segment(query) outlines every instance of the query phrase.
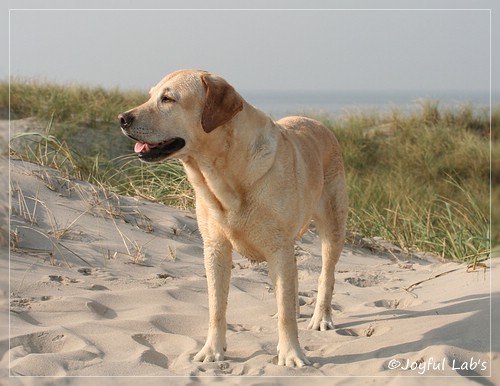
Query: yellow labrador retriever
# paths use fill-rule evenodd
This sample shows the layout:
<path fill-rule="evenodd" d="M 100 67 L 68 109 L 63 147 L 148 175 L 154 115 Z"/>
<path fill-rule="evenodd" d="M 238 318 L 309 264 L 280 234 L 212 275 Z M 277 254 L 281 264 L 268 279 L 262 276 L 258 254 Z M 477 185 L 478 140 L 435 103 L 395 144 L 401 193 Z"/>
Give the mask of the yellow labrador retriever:
<path fill-rule="evenodd" d="M 122 131 L 136 141 L 135 150 L 141 160 L 148 162 L 157 162 L 169 158 L 181 159 L 189 180 L 195 190 L 197 219 L 204 243 L 204 260 L 208 285 L 209 315 L 208 337 L 204 346 L 193 360 L 207 362 L 223 360 L 226 347 L 226 310 L 232 263 L 232 249 L 253 261 L 260 262 L 266 261 L 275 288 L 278 311 L 278 364 L 292 367 L 310 364 L 299 346 L 296 313 L 298 294 L 297 268 L 294 255 L 294 238 L 302 236 L 313 219 L 322 241 L 322 270 L 319 278 L 317 301 L 309 328 L 317 330 L 333 329 L 331 300 L 334 284 L 334 269 L 343 248 L 348 201 L 342 156 L 339 145 L 332 132 L 315 120 L 302 117 L 287 117 L 275 122 L 266 115 L 249 104 L 221 77 L 204 71 L 192 70 L 180 70 L 167 76 L 150 90 L 150 100 L 118 116 Z"/>

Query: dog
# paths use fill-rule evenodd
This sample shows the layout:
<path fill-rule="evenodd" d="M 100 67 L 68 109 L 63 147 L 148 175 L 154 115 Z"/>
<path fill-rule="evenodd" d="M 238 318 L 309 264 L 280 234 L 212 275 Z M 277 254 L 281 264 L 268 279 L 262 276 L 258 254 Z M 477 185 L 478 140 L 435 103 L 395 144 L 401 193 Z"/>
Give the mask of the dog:
<path fill-rule="evenodd" d="M 180 159 L 195 192 L 197 221 L 203 239 L 204 259 L 208 289 L 209 315 L 208 335 L 204 346 L 194 357 L 195 361 L 210 362 L 224 360 L 226 348 L 226 311 L 232 263 L 232 249 L 254 262 L 267 262 L 269 274 L 274 285 L 278 311 L 278 364 L 293 367 L 300 367 L 311 364 L 299 346 L 296 312 L 298 308 L 298 275 L 294 252 L 294 239 L 303 235 L 313 220 L 322 242 L 322 270 L 319 278 L 316 304 L 308 329 L 327 330 L 334 328 L 331 303 L 334 284 L 334 270 L 343 248 L 348 207 L 348 199 L 343 161 L 339 144 L 333 133 L 319 122 L 305 117 L 291 116 L 275 121 L 245 101 L 228 82 L 218 75 L 199 70 L 179 70 L 168 75 L 149 91 L 149 101 L 117 116 L 123 133 L 136 141 L 134 149 L 140 159 L 146 162 L 158 162 L 172 158 Z"/>

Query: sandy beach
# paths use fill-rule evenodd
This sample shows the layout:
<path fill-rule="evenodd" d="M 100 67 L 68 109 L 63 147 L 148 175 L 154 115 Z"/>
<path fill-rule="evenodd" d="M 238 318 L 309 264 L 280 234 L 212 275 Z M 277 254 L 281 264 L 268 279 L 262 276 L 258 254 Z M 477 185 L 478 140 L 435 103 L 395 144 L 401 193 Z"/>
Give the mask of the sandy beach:
<path fill-rule="evenodd" d="M 407 254 L 383 240 L 366 240 L 345 246 L 337 270 L 333 302 L 335 330 L 324 332 L 307 330 L 307 323 L 313 312 L 318 278 L 321 267 L 319 238 L 312 227 L 296 245 L 299 279 L 300 316 L 298 320 L 300 344 L 313 365 L 298 369 L 276 365 L 277 325 L 274 292 L 265 264 L 255 265 L 234 253 L 228 309 L 228 348 L 225 361 L 213 363 L 192 362 L 193 355 L 202 347 L 207 332 L 208 310 L 201 241 L 194 213 L 178 210 L 140 198 L 122 197 L 87 183 L 67 178 L 54 170 L 12 159 L 9 168 L 5 159 L 0 168 L 2 181 L 10 184 L 10 192 L 2 190 L 2 203 L 11 200 L 11 247 L 9 260 L 2 255 L 1 264 L 2 311 L 1 318 L 2 329 L 0 339 L 2 384 L 115 384 L 118 376 L 121 384 L 136 384 L 139 376 L 142 384 L 209 384 L 215 380 L 222 384 L 336 384 L 342 382 L 349 384 L 500 384 L 500 339 L 498 326 L 500 299 L 499 265 L 496 258 L 472 271 L 464 264 L 441 261 L 435 257 L 422 254 Z M 2 213 L 7 214 L 7 204 L 2 204 Z"/>

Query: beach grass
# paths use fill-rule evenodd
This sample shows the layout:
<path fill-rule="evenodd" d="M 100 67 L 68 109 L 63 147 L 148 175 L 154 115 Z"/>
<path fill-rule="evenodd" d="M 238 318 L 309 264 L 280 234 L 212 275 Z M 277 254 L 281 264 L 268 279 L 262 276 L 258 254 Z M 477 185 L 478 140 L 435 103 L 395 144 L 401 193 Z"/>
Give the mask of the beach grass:
<path fill-rule="evenodd" d="M 350 196 L 349 234 L 365 237 L 379 237 L 394 242 L 405 251 L 423 251 L 448 259 L 462 261 L 478 260 L 488 257 L 492 243 L 500 239 L 500 211 L 494 197 L 500 197 L 500 174 L 498 161 L 500 154 L 500 107 L 491 112 L 466 105 L 450 109 L 441 109 L 437 101 L 422 100 L 418 109 L 404 113 L 395 109 L 388 113 L 351 111 L 335 116 L 316 116 L 335 132 L 343 149 Z M 131 141 L 121 134 L 116 115 L 147 100 L 146 93 L 52 84 L 44 82 L 13 80 L 10 85 L 10 119 L 34 117 L 40 126 L 38 130 L 28 131 L 12 139 L 11 156 L 55 168 L 70 177 L 86 180 L 119 194 L 139 196 L 182 208 L 193 208 L 194 195 L 179 161 L 170 161 L 154 165 L 141 163 L 133 153 Z M 4 111 L 9 102 L 9 88 L 6 82 L 0 84 L 0 105 Z"/>

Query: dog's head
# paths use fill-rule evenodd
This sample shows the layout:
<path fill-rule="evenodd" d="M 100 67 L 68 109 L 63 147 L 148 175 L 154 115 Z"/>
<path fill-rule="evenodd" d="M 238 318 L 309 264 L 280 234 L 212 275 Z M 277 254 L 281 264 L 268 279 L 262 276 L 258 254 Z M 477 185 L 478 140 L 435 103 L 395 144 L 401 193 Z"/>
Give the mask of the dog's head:
<path fill-rule="evenodd" d="M 222 78 L 204 71 L 192 70 L 181 70 L 168 75 L 150 90 L 150 99 L 143 104 L 119 115 L 118 117 L 123 133 L 136 141 L 134 149 L 142 161 L 157 162 L 170 157 L 180 158 L 184 155 L 188 154 L 195 144 L 200 142 L 200 136 L 206 136 L 218 127 L 228 123 L 243 107 L 243 101 L 239 94 Z"/>

